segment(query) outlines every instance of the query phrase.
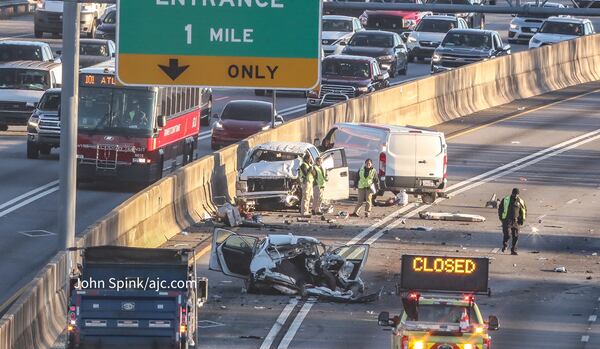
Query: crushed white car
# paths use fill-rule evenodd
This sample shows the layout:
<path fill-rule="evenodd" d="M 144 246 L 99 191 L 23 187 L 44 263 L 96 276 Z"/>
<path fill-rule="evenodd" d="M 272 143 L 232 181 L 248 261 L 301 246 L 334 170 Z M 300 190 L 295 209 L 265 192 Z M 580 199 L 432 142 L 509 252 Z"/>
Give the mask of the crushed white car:
<path fill-rule="evenodd" d="M 309 236 L 283 235 L 269 235 L 262 239 L 253 236 L 237 234 L 225 229 L 217 228 L 213 233 L 213 238 L 209 269 L 221 272 L 225 275 L 245 279 L 248 292 L 253 293 L 278 292 L 285 295 L 293 295 L 310 296 L 329 301 L 348 302 L 369 302 L 379 298 L 379 293 L 364 295 L 365 287 L 360 275 L 367 261 L 369 246 L 365 244 L 346 245 L 335 249 L 328 248 L 318 240 Z"/>
<path fill-rule="evenodd" d="M 237 176 L 236 189 L 236 197 L 246 202 L 252 202 L 256 204 L 265 204 L 270 203 L 289 208 L 297 206 L 301 198 L 301 190 L 298 178 L 298 170 L 304 155 L 309 154 L 314 161 L 319 157 L 323 159 L 323 167 L 327 170 L 329 179 L 324 192 L 324 201 L 341 200 L 349 198 L 349 185 L 348 168 L 344 148 L 332 149 L 322 153 L 312 144 L 301 142 L 269 142 L 257 146 L 249 151 Z"/>

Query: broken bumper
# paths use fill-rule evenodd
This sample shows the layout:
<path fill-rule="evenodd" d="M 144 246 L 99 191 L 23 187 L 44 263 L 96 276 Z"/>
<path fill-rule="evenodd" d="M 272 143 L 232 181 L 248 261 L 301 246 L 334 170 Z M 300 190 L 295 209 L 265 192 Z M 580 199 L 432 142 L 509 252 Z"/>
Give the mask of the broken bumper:
<path fill-rule="evenodd" d="M 254 192 L 242 192 L 238 190 L 236 196 L 240 199 L 246 201 L 273 200 L 278 200 L 283 206 L 288 207 L 294 207 L 299 202 L 299 198 L 295 195 L 290 194 L 288 191 L 276 191 Z"/>

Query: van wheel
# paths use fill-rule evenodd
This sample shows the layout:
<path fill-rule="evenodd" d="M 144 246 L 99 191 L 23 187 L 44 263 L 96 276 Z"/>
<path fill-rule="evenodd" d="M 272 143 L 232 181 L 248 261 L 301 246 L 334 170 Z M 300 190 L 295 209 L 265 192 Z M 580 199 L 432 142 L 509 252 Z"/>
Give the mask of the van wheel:
<path fill-rule="evenodd" d="M 44 155 L 49 155 L 51 152 L 51 147 L 47 145 L 40 145 L 39 148 L 40 153 Z"/>
<path fill-rule="evenodd" d="M 435 200 L 437 195 L 435 194 L 437 193 L 422 193 L 421 196 L 423 203 L 428 204 L 432 204 Z"/>
<path fill-rule="evenodd" d="M 36 144 L 32 142 L 27 142 L 27 158 L 30 159 L 37 159 L 39 156 L 39 150 L 37 144 Z"/>

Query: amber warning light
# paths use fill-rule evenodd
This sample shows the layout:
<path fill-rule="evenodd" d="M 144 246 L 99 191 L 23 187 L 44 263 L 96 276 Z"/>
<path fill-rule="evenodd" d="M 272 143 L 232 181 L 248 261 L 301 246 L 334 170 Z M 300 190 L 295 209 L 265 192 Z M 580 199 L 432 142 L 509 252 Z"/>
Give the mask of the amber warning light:
<path fill-rule="evenodd" d="M 448 292 L 461 292 L 488 293 L 489 263 L 488 258 L 451 257 L 445 256 L 403 255 L 402 258 L 401 288 L 405 290 L 439 291 Z"/>

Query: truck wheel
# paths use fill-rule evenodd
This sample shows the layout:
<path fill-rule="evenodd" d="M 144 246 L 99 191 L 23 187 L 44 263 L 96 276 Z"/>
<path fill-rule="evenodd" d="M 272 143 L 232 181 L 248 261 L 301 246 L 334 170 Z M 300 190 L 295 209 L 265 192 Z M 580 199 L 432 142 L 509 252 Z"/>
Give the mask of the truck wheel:
<path fill-rule="evenodd" d="M 51 152 L 51 147 L 47 145 L 40 145 L 39 148 L 40 153 L 44 155 L 49 155 Z"/>
<path fill-rule="evenodd" d="M 27 158 L 30 159 L 37 159 L 39 156 L 39 150 L 37 144 L 36 144 L 32 142 L 27 142 Z"/>
<path fill-rule="evenodd" d="M 35 38 L 42 38 L 44 33 L 45 32 L 34 30 L 34 34 Z"/>
<path fill-rule="evenodd" d="M 0 124 L 0 131 L 7 131 L 8 129 L 8 125 L 4 124 Z"/>
<path fill-rule="evenodd" d="M 421 196 L 423 203 L 427 204 L 431 204 L 435 201 L 436 197 L 436 193 L 422 193 Z"/>

